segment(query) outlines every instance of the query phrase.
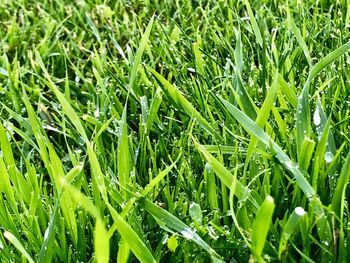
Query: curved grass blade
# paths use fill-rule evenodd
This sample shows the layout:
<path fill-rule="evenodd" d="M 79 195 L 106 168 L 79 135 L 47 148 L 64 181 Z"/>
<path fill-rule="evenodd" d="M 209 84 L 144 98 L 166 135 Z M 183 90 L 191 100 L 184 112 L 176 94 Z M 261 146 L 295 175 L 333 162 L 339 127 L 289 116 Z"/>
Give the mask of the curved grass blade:
<path fill-rule="evenodd" d="M 51 262 L 53 256 L 55 252 L 53 249 L 55 234 L 55 228 L 57 219 L 58 211 L 60 203 L 60 194 L 56 199 L 56 201 L 53 213 L 51 216 L 48 227 L 47 228 L 44 235 L 44 241 L 41 247 L 40 252 L 38 258 L 38 262 L 41 263 Z"/>
<path fill-rule="evenodd" d="M 300 155 L 301 149 L 303 142 L 305 136 L 311 138 L 311 122 L 309 100 L 309 86 L 311 81 L 326 67 L 336 60 L 350 49 L 350 41 L 345 44 L 332 52 L 322 59 L 315 65 L 312 68 L 305 83 L 301 93 L 298 99 L 297 111 L 296 116 L 296 129 L 297 131 L 296 138 L 298 153 L 298 159 L 301 159 Z"/>
<path fill-rule="evenodd" d="M 334 211 L 339 217 L 342 214 L 340 209 L 341 205 L 342 198 L 343 192 L 345 189 L 349 180 L 350 176 L 350 150 L 349 152 L 344 163 L 340 174 L 337 183 L 336 189 L 335 189 L 331 204 L 333 212 Z"/>
<path fill-rule="evenodd" d="M 94 235 L 95 244 L 95 255 L 97 263 L 108 263 L 109 261 L 109 239 L 105 237 L 109 236 L 107 234 L 107 232 L 103 220 L 97 217 Z"/>
<path fill-rule="evenodd" d="M 137 234 L 131 227 L 116 211 L 112 206 L 108 205 L 109 211 L 110 211 L 115 224 L 119 232 L 123 239 L 127 242 L 129 247 L 134 254 L 138 259 L 141 262 L 152 263 L 156 262 L 152 254 L 148 248 Z"/>
<path fill-rule="evenodd" d="M 294 163 L 292 161 L 285 152 L 281 149 L 279 145 L 275 142 L 259 127 L 245 114 L 237 108 L 224 99 L 220 98 L 220 99 L 225 106 L 228 111 L 232 116 L 238 120 L 248 133 L 252 134 L 258 138 L 261 142 L 265 144 L 266 147 L 271 147 L 276 154 L 277 159 L 293 174 L 299 186 L 308 198 L 312 198 L 315 196 L 315 192 L 305 177 L 303 173 L 298 166 Z"/>
<path fill-rule="evenodd" d="M 253 223 L 252 230 L 251 245 L 254 249 L 256 253 L 260 256 L 263 250 L 266 240 L 267 235 L 272 218 L 273 213 L 275 206 L 273 198 L 271 196 L 267 196 L 264 201 L 260 207 Z"/>
<path fill-rule="evenodd" d="M 303 51 L 306 58 L 308 62 L 310 67 L 312 67 L 312 60 L 307 46 L 300 32 L 295 23 L 293 18 L 288 9 L 287 21 L 290 28 L 293 32 L 296 38 L 298 43 Z"/>
<path fill-rule="evenodd" d="M 189 117 L 193 117 L 197 121 L 200 126 L 212 135 L 215 136 L 216 139 L 221 140 L 220 136 L 215 130 L 202 116 L 193 106 L 181 93 L 179 90 L 178 90 L 162 76 L 157 72 L 153 69 L 147 66 L 147 68 L 155 77 L 162 85 L 163 86 L 161 86 L 164 90 L 171 98 L 177 105 L 179 107 L 185 112 L 187 113 Z"/>
<path fill-rule="evenodd" d="M 126 191 L 123 189 L 126 189 L 129 181 L 129 152 L 127 128 L 126 115 L 127 105 L 125 105 L 120 123 L 120 131 L 118 139 L 117 159 L 118 173 L 118 178 L 120 183 L 121 189 L 120 189 L 124 198 L 126 199 L 128 195 Z"/>
<path fill-rule="evenodd" d="M 181 234 L 184 238 L 191 240 L 208 252 L 214 261 L 215 262 L 223 262 L 220 256 L 204 241 L 201 238 L 197 233 L 184 223 L 176 217 L 171 214 L 165 210 L 159 207 L 142 196 L 139 200 L 140 205 L 151 214 L 154 218 L 163 223 L 168 227 L 176 231 Z"/>
<path fill-rule="evenodd" d="M 43 72 L 46 79 L 46 81 L 45 81 L 50 89 L 56 96 L 63 108 L 64 112 L 71 121 L 74 126 L 82 138 L 83 138 L 84 142 L 88 142 L 88 138 L 79 117 L 69 102 L 65 97 L 62 92 L 58 89 L 52 80 L 42 60 L 38 51 L 35 51 L 36 57 L 37 62 L 39 63 L 40 67 Z"/>
<path fill-rule="evenodd" d="M 5 238 L 15 246 L 22 254 L 28 261 L 30 263 L 34 263 L 34 261 L 27 251 L 26 250 L 22 244 L 11 232 L 5 231 L 3 234 Z"/>
<path fill-rule="evenodd" d="M 295 234 L 295 229 L 302 218 L 306 213 L 304 209 L 301 207 L 297 207 L 289 217 L 283 229 L 281 237 L 279 244 L 278 255 L 279 260 L 281 260 L 282 253 L 286 250 L 288 241 L 292 235 L 294 232 Z"/>
<path fill-rule="evenodd" d="M 273 108 L 275 98 L 278 88 L 278 72 L 276 71 L 272 86 L 271 87 L 268 91 L 266 97 L 260 110 L 259 111 L 256 119 L 255 122 L 259 127 L 263 129 L 269 117 L 272 106 Z M 256 146 L 258 140 L 259 139 L 254 136 L 251 137 L 247 150 L 247 156 L 246 163 L 248 163 L 251 158 Z"/>
<path fill-rule="evenodd" d="M 135 81 L 139 65 L 140 65 L 141 61 L 142 55 L 146 47 L 153 24 L 154 20 L 154 15 L 153 15 L 143 35 L 135 56 L 132 67 L 130 76 L 129 85 L 129 89 L 130 89 L 136 93 L 137 95 L 141 95 L 140 91 L 135 89 Z"/>
<path fill-rule="evenodd" d="M 255 35 L 256 39 L 258 43 L 262 48 L 263 44 L 263 41 L 259 27 L 255 18 L 249 2 L 249 0 L 244 0 L 244 4 L 246 5 L 247 11 L 249 16 L 253 31 Z"/>
<path fill-rule="evenodd" d="M 207 151 L 203 145 L 200 145 L 192 136 L 192 140 L 193 140 L 195 145 L 199 152 L 201 152 L 210 166 L 213 171 L 214 171 L 221 181 L 226 187 L 230 188 L 234 182 L 234 176 L 225 168 L 223 164 L 222 164 Z M 235 186 L 235 190 L 234 192 L 236 196 L 240 199 L 245 199 L 243 198 L 248 197 L 248 201 L 251 203 L 254 210 L 257 211 L 259 206 L 258 205 L 256 201 L 249 193 L 249 189 L 240 182 L 236 180 Z"/>

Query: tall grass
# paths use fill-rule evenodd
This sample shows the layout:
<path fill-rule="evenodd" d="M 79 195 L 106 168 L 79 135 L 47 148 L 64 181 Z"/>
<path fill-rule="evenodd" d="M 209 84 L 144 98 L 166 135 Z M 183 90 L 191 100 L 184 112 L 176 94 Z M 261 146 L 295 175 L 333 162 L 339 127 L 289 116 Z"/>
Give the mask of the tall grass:
<path fill-rule="evenodd" d="M 245 262 L 348 262 L 350 237 L 348 200 L 350 167 L 349 138 L 349 31 L 350 11 L 347 1 L 177 1 L 60 1 L 0 0 L 0 150 L 0 258 L 2 262 Z"/>

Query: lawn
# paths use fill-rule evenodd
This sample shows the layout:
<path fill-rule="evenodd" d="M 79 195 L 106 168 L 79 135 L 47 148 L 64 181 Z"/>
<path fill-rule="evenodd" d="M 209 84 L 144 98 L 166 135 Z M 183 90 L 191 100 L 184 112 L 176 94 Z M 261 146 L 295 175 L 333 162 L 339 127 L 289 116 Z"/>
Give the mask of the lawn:
<path fill-rule="evenodd" d="M 350 52 L 350 3 L 344 0 L 301 1 L 297 0 L 187 0 L 109 0 L 0 0 L 0 262 L 266 262 L 350 262 L 349 186 L 350 164 Z"/>

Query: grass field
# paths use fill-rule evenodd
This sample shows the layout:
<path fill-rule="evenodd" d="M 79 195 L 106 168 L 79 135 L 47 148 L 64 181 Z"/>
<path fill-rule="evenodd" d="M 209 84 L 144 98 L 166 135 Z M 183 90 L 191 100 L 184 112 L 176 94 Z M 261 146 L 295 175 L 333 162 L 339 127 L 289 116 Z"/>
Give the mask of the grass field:
<path fill-rule="evenodd" d="M 349 186 L 350 164 L 350 65 L 350 2 L 346 0 L 301 1 L 297 0 L 209 0 L 205 1 L 153 0 L 95 0 L 64 1 L 60 0 L 0 0 L 0 257 L 1 262 L 274 262 L 350 262 Z"/>

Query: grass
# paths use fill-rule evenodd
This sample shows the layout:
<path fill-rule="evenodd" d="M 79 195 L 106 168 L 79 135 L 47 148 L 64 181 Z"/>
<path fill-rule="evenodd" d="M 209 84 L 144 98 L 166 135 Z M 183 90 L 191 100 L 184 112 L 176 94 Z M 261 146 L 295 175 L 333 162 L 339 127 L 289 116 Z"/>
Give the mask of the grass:
<path fill-rule="evenodd" d="M 347 1 L 210 1 L 60 1 L 5 0 L 0 2 L 0 232 L 0 262 L 142 262 L 348 262 L 350 237 L 348 200 L 350 168 L 349 137 L 349 43 L 350 9 Z"/>

